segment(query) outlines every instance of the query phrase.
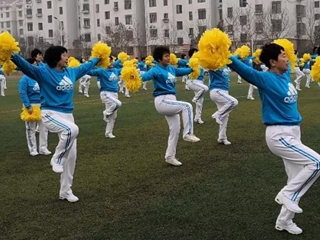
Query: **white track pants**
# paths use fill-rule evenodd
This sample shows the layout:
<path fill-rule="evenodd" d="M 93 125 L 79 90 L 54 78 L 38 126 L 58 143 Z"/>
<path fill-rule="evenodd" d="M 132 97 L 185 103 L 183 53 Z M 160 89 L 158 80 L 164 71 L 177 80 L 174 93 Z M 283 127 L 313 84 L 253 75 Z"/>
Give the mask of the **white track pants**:
<path fill-rule="evenodd" d="M 226 134 L 228 121 L 229 117 L 229 113 L 238 105 L 238 100 L 231 96 L 227 91 L 219 89 L 212 89 L 210 92 L 210 97 L 212 101 L 216 103 L 218 109 L 216 113 L 214 113 L 218 115 L 216 117 L 223 123 L 219 125 L 219 139 L 222 140 L 227 140 L 227 138 Z"/>
<path fill-rule="evenodd" d="M 300 83 L 303 76 L 305 76 L 305 74 L 301 71 L 299 67 L 295 67 L 295 71 L 296 77 L 295 81 L 296 85 L 296 89 L 300 89 Z"/>
<path fill-rule="evenodd" d="M 242 79 L 240 75 L 238 75 L 237 78 L 237 83 L 242 83 Z"/>
<path fill-rule="evenodd" d="M 101 87 L 100 81 L 97 81 L 97 84 L 99 90 Z"/>
<path fill-rule="evenodd" d="M 109 116 L 107 124 L 105 133 L 106 135 L 109 133 L 113 133 L 114 126 L 117 116 L 117 109 L 122 106 L 121 100 L 120 102 L 118 99 L 118 93 L 110 92 L 106 91 L 102 91 L 100 94 L 101 101 L 105 104 L 105 111 L 102 113 Z"/>
<path fill-rule="evenodd" d="M 165 156 L 166 159 L 173 157 L 175 157 L 177 144 L 179 138 L 180 128 L 180 113 L 182 113 L 183 127 L 184 127 L 183 132 L 183 137 L 189 134 L 193 134 L 193 109 L 191 103 L 181 101 L 177 101 L 175 95 L 163 95 L 156 97 L 154 101 L 155 107 L 158 113 L 165 116 L 166 119 L 169 126 L 169 132 L 168 144 Z"/>
<path fill-rule="evenodd" d="M 197 80 L 187 80 L 187 82 L 186 83 L 190 90 L 194 91 L 195 95 L 192 101 L 195 102 L 196 107 L 194 120 L 196 120 L 201 119 L 202 113 L 203 104 L 204 100 L 204 94 L 208 91 L 208 87 L 201 81 Z"/>
<path fill-rule="evenodd" d="M 67 194 L 73 191 L 71 189 L 73 181 L 73 176 L 75 169 L 77 154 L 77 146 L 76 139 L 78 135 L 79 131 L 78 126 L 74 123 L 74 119 L 73 114 L 69 113 L 64 113 L 48 110 L 42 110 L 42 116 L 43 122 L 50 132 L 57 133 L 59 138 L 59 141 L 54 154 L 52 157 L 52 160 L 59 164 L 63 164 L 63 173 L 61 173 L 60 182 L 60 194 Z"/>
<path fill-rule="evenodd" d="M 299 202 L 300 199 L 312 185 L 319 176 L 320 164 L 320 155 L 316 152 L 303 144 L 301 140 L 300 126 L 268 126 L 266 130 L 266 141 L 268 146 L 272 153 L 282 158 L 284 163 L 286 173 L 288 177 L 287 184 L 282 190 L 285 195 L 295 201 Z M 289 221 L 294 217 L 294 213 L 292 213 L 284 207 L 282 207 L 279 217 L 277 217 L 283 221 Z"/>
<path fill-rule="evenodd" d="M 304 69 L 303 72 L 307 78 L 306 80 L 306 84 L 305 87 L 310 87 L 311 79 L 311 75 L 310 74 L 311 70 L 309 69 Z"/>
<path fill-rule="evenodd" d="M 254 89 L 257 89 L 257 87 L 251 84 L 249 84 L 248 94 L 247 98 L 253 98 L 253 93 Z"/>
<path fill-rule="evenodd" d="M 4 75 L 0 75 L 0 94 L 1 96 L 5 96 L 6 83 L 6 79 Z"/>
<path fill-rule="evenodd" d="M 47 144 L 48 134 L 48 130 L 42 122 L 43 121 L 38 121 L 40 122 L 25 122 L 26 130 L 26 135 L 28 148 L 30 153 L 33 152 L 37 152 L 36 133 L 37 126 L 39 126 L 39 152 L 47 150 L 48 145 Z"/>

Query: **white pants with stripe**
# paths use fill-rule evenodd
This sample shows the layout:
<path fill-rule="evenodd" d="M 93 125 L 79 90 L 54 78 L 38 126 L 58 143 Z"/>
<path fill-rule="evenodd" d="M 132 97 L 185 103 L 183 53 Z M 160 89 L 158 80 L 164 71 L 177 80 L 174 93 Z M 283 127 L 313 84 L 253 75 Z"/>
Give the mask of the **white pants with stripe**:
<path fill-rule="evenodd" d="M 0 94 L 1 96 L 5 96 L 6 83 L 6 79 L 4 75 L 0 75 Z"/>
<path fill-rule="evenodd" d="M 80 93 L 84 93 L 85 96 L 88 95 L 89 90 L 90 86 L 90 81 L 85 83 L 80 82 L 79 85 L 79 91 Z"/>
<path fill-rule="evenodd" d="M 195 96 L 194 96 L 193 100 L 195 103 L 196 107 L 195 111 L 195 115 L 194 120 L 196 120 L 201 119 L 202 113 L 203 104 L 204 100 L 204 94 L 208 91 L 208 87 L 201 81 L 188 79 L 186 83 L 190 90 L 194 91 Z"/>
<path fill-rule="evenodd" d="M 67 194 L 72 192 L 73 177 L 75 169 L 77 154 L 77 143 L 76 139 L 78 135 L 79 131 L 78 127 L 74 122 L 74 118 L 72 113 L 63 113 L 55 111 L 49 110 L 42 110 L 42 119 L 44 124 L 50 132 L 57 133 L 59 138 L 58 144 L 52 157 L 52 160 L 59 164 L 63 164 L 63 172 L 60 177 L 60 194 Z"/>
<path fill-rule="evenodd" d="M 283 193 L 293 201 L 299 202 L 300 199 L 313 184 L 319 176 L 320 166 L 320 155 L 316 152 L 303 144 L 301 141 L 301 137 L 300 126 L 268 126 L 266 129 L 266 141 L 268 146 L 272 153 L 282 158 L 287 176 L 288 176 L 287 185 L 282 189 Z M 283 221 L 291 221 L 294 216 L 295 215 L 283 206 L 282 207 L 280 214 L 278 218 Z"/>
<path fill-rule="evenodd" d="M 311 70 L 309 69 L 303 69 L 303 72 L 307 78 L 306 81 L 305 87 L 310 87 L 311 79 L 311 75 L 310 74 Z"/>
<path fill-rule="evenodd" d="M 219 125 L 219 140 L 227 140 L 227 136 L 226 134 L 227 130 L 227 126 L 229 117 L 229 113 L 238 105 L 238 100 L 230 95 L 229 95 L 228 91 L 219 89 L 212 89 L 210 92 L 210 97 L 212 101 L 216 103 L 218 110 L 213 114 L 217 114 L 216 117 L 223 123 Z"/>
<path fill-rule="evenodd" d="M 166 119 L 169 126 L 169 131 L 170 131 L 168 140 L 168 144 L 165 156 L 166 159 L 173 157 L 175 157 L 177 144 L 179 138 L 180 128 L 180 113 L 182 114 L 183 128 L 183 137 L 189 134 L 193 134 L 193 109 L 191 103 L 181 101 L 177 101 L 175 95 L 160 95 L 162 96 L 157 96 L 154 100 L 155 107 L 158 113 L 165 116 Z"/>
<path fill-rule="evenodd" d="M 114 126 L 117 116 L 117 112 L 118 108 L 122 106 L 121 100 L 120 102 L 118 99 L 118 93 L 105 91 L 101 91 L 100 94 L 101 101 L 105 104 L 105 111 L 102 113 L 109 116 L 108 120 L 109 120 L 106 126 L 106 130 L 105 132 L 106 136 L 108 133 L 113 133 Z"/>
<path fill-rule="evenodd" d="M 295 67 L 295 72 L 296 76 L 295 83 L 299 85 L 300 87 L 300 83 L 303 76 L 305 76 L 305 74 L 301 71 L 299 67 Z"/>
<path fill-rule="evenodd" d="M 249 84 L 249 86 L 247 98 L 253 98 L 253 93 L 254 89 L 257 89 L 257 87 L 251 84 Z"/>

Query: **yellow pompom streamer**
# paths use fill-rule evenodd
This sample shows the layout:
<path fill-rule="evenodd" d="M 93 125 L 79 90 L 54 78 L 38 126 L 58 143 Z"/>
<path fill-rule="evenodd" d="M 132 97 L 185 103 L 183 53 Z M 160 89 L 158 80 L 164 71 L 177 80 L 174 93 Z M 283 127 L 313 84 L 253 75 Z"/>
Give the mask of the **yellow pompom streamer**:
<path fill-rule="evenodd" d="M 198 78 L 200 74 L 199 61 L 197 58 L 192 57 L 189 61 L 188 66 L 189 64 L 189 67 L 194 71 L 190 74 L 189 75 L 192 80 L 194 80 L 198 79 Z"/>
<path fill-rule="evenodd" d="M 13 53 L 17 53 L 21 50 L 20 49 L 18 46 L 18 42 L 15 41 L 15 40 L 10 33 L 6 31 L 0 34 L 0 65 L 2 65 L 6 62 L 9 61 Z"/>
<path fill-rule="evenodd" d="M 140 89 L 142 84 L 142 80 L 139 74 L 138 70 L 135 65 L 133 61 L 126 61 L 121 71 L 121 78 L 125 83 L 125 87 L 131 92 L 136 92 Z"/>
<path fill-rule="evenodd" d="M 33 111 L 30 115 L 26 107 L 23 107 L 20 116 L 23 121 L 32 122 L 36 121 L 40 121 L 41 119 L 41 111 L 39 106 L 32 106 Z"/>
<path fill-rule="evenodd" d="M 311 55 L 308 53 L 303 54 L 303 57 L 302 57 L 305 62 L 307 62 L 311 60 Z"/>
<path fill-rule="evenodd" d="M 241 46 L 239 49 L 238 47 L 234 53 L 234 55 L 239 55 L 239 56 L 242 60 L 248 57 L 249 55 L 250 57 L 250 52 L 251 52 L 249 47 L 246 45 Z"/>
<path fill-rule="evenodd" d="M 302 67 L 304 66 L 305 62 L 303 58 L 300 58 L 299 62 L 299 66 Z"/>
<path fill-rule="evenodd" d="M 120 52 L 118 55 L 118 59 L 120 60 L 123 65 L 124 63 L 124 62 L 130 59 L 130 57 L 127 53 L 123 52 Z"/>
<path fill-rule="evenodd" d="M 178 63 L 178 59 L 174 53 L 170 53 L 170 64 L 174 66 L 176 66 Z"/>
<path fill-rule="evenodd" d="M 111 52 L 111 47 L 110 47 L 106 44 L 99 41 L 98 43 L 94 44 L 91 54 L 91 58 L 95 57 L 100 58 L 100 61 L 97 66 L 101 66 L 103 68 L 107 68 L 110 64 L 110 59 L 109 59 Z"/>
<path fill-rule="evenodd" d="M 315 60 L 315 62 L 311 68 L 311 72 L 310 74 L 312 79 L 317 82 L 320 82 L 320 57 L 317 57 Z"/>
<path fill-rule="evenodd" d="M 231 45 L 231 41 L 227 34 L 216 28 L 205 31 L 200 39 L 198 46 L 199 50 L 198 52 L 194 54 L 194 57 L 199 59 L 199 63 L 203 68 L 211 70 L 216 70 L 222 68 L 231 63 L 231 60 L 229 59 L 231 56 L 229 49 Z"/>
<path fill-rule="evenodd" d="M 2 69 L 4 73 L 8 75 L 14 72 L 17 67 L 10 59 L 9 61 L 8 61 L 3 64 L 3 68 Z"/>
<path fill-rule="evenodd" d="M 283 47 L 291 65 L 291 69 L 293 70 L 295 68 L 297 57 L 294 52 L 294 47 L 293 43 L 286 39 L 278 39 L 273 42 Z"/>
<path fill-rule="evenodd" d="M 150 55 L 146 57 L 145 62 L 148 66 L 154 66 L 153 60 L 154 60 L 153 56 Z"/>
<path fill-rule="evenodd" d="M 75 58 L 73 57 L 69 57 L 68 62 L 68 67 L 72 67 L 73 68 L 77 67 L 81 65 L 79 61 Z"/>
<path fill-rule="evenodd" d="M 255 58 L 254 59 L 253 61 L 257 64 L 260 64 L 261 63 L 260 58 L 260 57 L 262 50 L 263 49 L 259 48 L 251 55 Z"/>

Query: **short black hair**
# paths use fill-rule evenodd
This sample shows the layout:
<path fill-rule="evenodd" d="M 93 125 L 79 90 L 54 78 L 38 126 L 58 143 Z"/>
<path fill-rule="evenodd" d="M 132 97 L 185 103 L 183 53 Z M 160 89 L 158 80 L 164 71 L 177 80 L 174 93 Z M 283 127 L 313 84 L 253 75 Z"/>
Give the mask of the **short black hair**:
<path fill-rule="evenodd" d="M 141 61 L 143 61 L 147 58 L 143 57 L 142 56 Z"/>
<path fill-rule="evenodd" d="M 265 44 L 262 48 L 262 51 L 260 57 L 261 62 L 263 62 L 269 69 L 271 68 L 270 61 L 271 60 L 278 60 L 279 53 L 280 55 L 282 50 L 283 52 L 284 50 L 285 49 L 281 46 L 277 44 L 273 43 L 267 43 L 269 44 Z"/>
<path fill-rule="evenodd" d="M 160 47 L 156 47 L 153 51 L 153 57 L 155 61 L 160 62 L 158 61 L 162 60 L 163 56 L 166 54 L 170 54 L 170 51 L 168 47 L 162 46 L 158 46 Z"/>
<path fill-rule="evenodd" d="M 44 57 L 45 62 L 47 63 L 50 68 L 52 68 L 56 67 L 58 62 L 61 60 L 61 56 L 63 53 L 67 53 L 67 49 L 61 46 L 50 46 L 46 51 Z"/>
<path fill-rule="evenodd" d="M 191 58 L 195 52 L 199 51 L 198 50 L 197 48 L 191 48 L 188 53 L 189 58 Z"/>
<path fill-rule="evenodd" d="M 27 58 L 26 61 L 31 64 L 33 64 L 37 61 L 33 58 Z"/>
<path fill-rule="evenodd" d="M 183 53 L 181 55 L 181 59 L 185 59 L 185 58 L 187 55 Z"/>
<path fill-rule="evenodd" d="M 32 50 L 31 53 L 31 58 L 36 58 L 38 54 L 42 55 L 43 54 L 41 50 L 40 52 L 40 50 L 36 48 L 37 49 Z"/>

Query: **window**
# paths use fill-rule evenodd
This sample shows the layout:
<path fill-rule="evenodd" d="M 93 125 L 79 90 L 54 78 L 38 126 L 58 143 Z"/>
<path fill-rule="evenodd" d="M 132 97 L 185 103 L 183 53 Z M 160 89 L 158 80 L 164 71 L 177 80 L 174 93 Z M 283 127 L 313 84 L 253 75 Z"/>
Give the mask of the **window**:
<path fill-rule="evenodd" d="M 85 34 L 84 33 L 84 38 L 85 42 L 91 42 L 91 34 L 89 33 Z"/>
<path fill-rule="evenodd" d="M 43 30 L 43 23 L 38 23 L 38 29 L 39 31 Z"/>
<path fill-rule="evenodd" d="M 189 4 L 192 4 L 192 0 L 189 0 Z"/>
<path fill-rule="evenodd" d="M 306 24 L 302 22 L 298 23 L 297 24 L 297 32 L 298 36 L 305 35 L 306 33 Z"/>
<path fill-rule="evenodd" d="M 181 21 L 177 21 L 177 30 L 182 30 L 183 28 L 183 22 Z"/>
<path fill-rule="evenodd" d="M 206 2 L 206 0 L 198 0 L 198 3 L 202 3 Z"/>
<path fill-rule="evenodd" d="M 49 1 L 47 3 L 47 9 L 51 9 L 52 7 L 52 3 L 53 2 Z"/>
<path fill-rule="evenodd" d="M 222 8 L 221 10 L 220 8 L 218 13 L 219 15 L 219 20 L 223 20 Z"/>
<path fill-rule="evenodd" d="M 126 30 L 125 33 L 126 39 L 131 40 L 133 39 L 133 31 L 131 30 Z"/>
<path fill-rule="evenodd" d="M 281 1 L 273 1 L 272 4 L 272 13 L 274 14 L 281 13 Z"/>
<path fill-rule="evenodd" d="M 314 19 L 317 20 L 319 20 L 320 18 L 320 14 L 318 13 L 314 15 Z"/>
<path fill-rule="evenodd" d="M 100 19 L 97 19 L 97 27 L 100 27 Z"/>
<path fill-rule="evenodd" d="M 1 22 L 1 28 L 4 28 L 4 22 Z"/>
<path fill-rule="evenodd" d="M 59 7 L 59 14 L 62 15 L 63 13 L 63 8 L 61 7 Z"/>
<path fill-rule="evenodd" d="M 131 4 L 131 0 L 125 0 L 125 4 L 124 9 L 131 9 L 132 8 Z"/>
<path fill-rule="evenodd" d="M 99 13 L 99 4 L 96 4 L 96 13 Z"/>
<path fill-rule="evenodd" d="M 114 9 L 117 10 L 118 8 L 118 2 L 114 2 Z"/>
<path fill-rule="evenodd" d="M 115 25 L 118 26 L 119 24 L 119 17 L 115 17 Z"/>
<path fill-rule="evenodd" d="M 164 19 L 168 19 L 168 13 L 164 13 Z"/>
<path fill-rule="evenodd" d="M 240 16 L 240 25 L 242 25 L 242 26 L 247 24 L 247 16 L 246 15 L 244 16 Z"/>
<path fill-rule="evenodd" d="M 125 24 L 128 25 L 132 25 L 132 15 L 125 15 Z"/>
<path fill-rule="evenodd" d="M 38 42 L 43 43 L 44 42 L 44 38 L 43 37 L 39 37 L 38 40 Z"/>
<path fill-rule="evenodd" d="M 33 31 L 33 23 L 27 23 L 27 30 L 29 31 Z"/>
<path fill-rule="evenodd" d="M 306 17 L 306 10 L 304 5 L 296 5 L 296 13 L 297 17 Z"/>
<path fill-rule="evenodd" d="M 105 12 L 105 19 L 110 19 L 110 11 L 106 11 L 108 12 Z"/>
<path fill-rule="evenodd" d="M 33 45 L 34 43 L 34 37 L 30 36 L 28 36 L 27 39 L 28 45 Z"/>
<path fill-rule="evenodd" d="M 247 5 L 247 1 L 245 0 L 239 0 L 239 6 L 242 7 L 246 7 Z"/>
<path fill-rule="evenodd" d="M 105 5 L 109 4 L 111 2 L 108 0 L 103 1 L 105 2 Z"/>
<path fill-rule="evenodd" d="M 192 21 L 193 19 L 193 12 L 191 11 L 189 11 L 189 20 Z"/>
<path fill-rule="evenodd" d="M 1 12 L 1 18 L 3 18 L 3 14 Z"/>
<path fill-rule="evenodd" d="M 37 9 L 37 14 L 42 14 L 42 9 Z"/>
<path fill-rule="evenodd" d="M 272 26 L 272 31 L 275 32 L 281 32 L 282 28 L 282 21 L 281 19 L 277 20 L 273 19 L 271 20 Z"/>
<path fill-rule="evenodd" d="M 156 7 L 156 0 L 149 0 L 149 7 Z"/>
<path fill-rule="evenodd" d="M 32 9 L 26 9 L 26 15 L 31 15 L 32 17 Z"/>
<path fill-rule="evenodd" d="M 255 14 L 262 14 L 263 12 L 263 5 L 261 4 L 256 4 L 255 7 Z"/>
<path fill-rule="evenodd" d="M 262 33 L 263 31 L 263 23 L 261 22 L 256 22 L 255 25 L 255 29 L 256 33 Z"/>
<path fill-rule="evenodd" d="M 182 5 L 176 5 L 176 12 L 177 14 L 181 14 L 182 12 Z"/>
<path fill-rule="evenodd" d="M 150 13 L 149 15 L 150 19 L 150 23 L 156 23 L 157 21 L 157 13 Z"/>
<path fill-rule="evenodd" d="M 18 14 L 19 17 L 22 17 L 23 16 L 22 11 L 19 11 Z"/>
<path fill-rule="evenodd" d="M 193 28 L 189 28 L 189 35 L 192 36 L 194 35 L 194 29 Z"/>
<path fill-rule="evenodd" d="M 24 33 L 23 29 L 19 29 L 19 35 L 23 35 Z"/>
<path fill-rule="evenodd" d="M 6 21 L 6 27 L 9 28 L 10 28 L 10 21 Z"/>
<path fill-rule="evenodd" d="M 128 55 L 134 55 L 134 48 L 132 47 L 127 47 L 126 51 L 127 49 L 126 53 L 127 52 Z"/>
<path fill-rule="evenodd" d="M 10 13 L 8 12 L 6 12 L 6 17 L 9 18 L 10 17 Z"/>
<path fill-rule="evenodd" d="M 98 41 L 102 40 L 101 39 L 101 34 L 98 34 L 97 37 Z"/>
<path fill-rule="evenodd" d="M 179 46 L 182 46 L 183 44 L 183 38 L 179 38 L 181 37 L 177 38 L 177 42 Z"/>
<path fill-rule="evenodd" d="M 199 34 L 202 35 L 207 29 L 207 27 L 205 26 L 198 26 Z"/>
<path fill-rule="evenodd" d="M 227 17 L 229 18 L 233 18 L 233 8 L 232 7 L 228 7 L 227 10 Z"/>
<path fill-rule="evenodd" d="M 228 25 L 227 28 L 228 33 L 233 33 L 233 25 Z"/>
<path fill-rule="evenodd" d="M 315 1 L 314 4 L 315 4 L 315 8 L 319 8 L 320 6 L 320 2 L 319 1 Z"/>
<path fill-rule="evenodd" d="M 90 11 L 90 9 L 89 4 L 83 4 L 83 11 Z"/>
<path fill-rule="evenodd" d="M 52 23 L 52 15 L 48 15 L 48 23 Z"/>
<path fill-rule="evenodd" d="M 86 18 L 84 20 L 84 28 L 90 28 L 90 19 Z"/>
<path fill-rule="evenodd" d="M 111 34 L 111 27 L 110 26 L 106 26 L 105 30 L 106 32 L 106 34 Z"/>
<path fill-rule="evenodd" d="M 18 23 L 18 24 L 20 27 L 23 26 L 23 20 L 19 20 Z"/>
<path fill-rule="evenodd" d="M 164 32 L 164 36 L 165 38 L 169 38 L 169 29 L 165 29 Z"/>
<path fill-rule="evenodd" d="M 202 20 L 206 19 L 206 9 L 198 9 L 198 19 Z"/>
<path fill-rule="evenodd" d="M 150 29 L 150 37 L 153 38 L 157 38 L 158 35 L 157 30 L 158 29 Z"/>
<path fill-rule="evenodd" d="M 168 0 L 163 0 L 163 6 L 167 6 L 168 4 Z"/>
<path fill-rule="evenodd" d="M 247 34 L 245 33 L 241 33 L 240 37 L 240 41 L 243 42 L 247 42 Z"/>

